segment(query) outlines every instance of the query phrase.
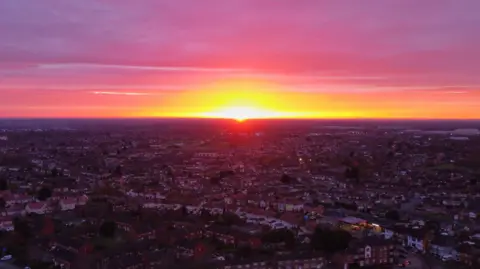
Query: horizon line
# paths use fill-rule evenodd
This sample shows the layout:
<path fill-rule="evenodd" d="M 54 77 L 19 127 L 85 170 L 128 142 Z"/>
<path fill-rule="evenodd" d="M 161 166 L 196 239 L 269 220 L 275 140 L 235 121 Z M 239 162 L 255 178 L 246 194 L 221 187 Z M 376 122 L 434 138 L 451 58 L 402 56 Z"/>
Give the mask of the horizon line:
<path fill-rule="evenodd" d="M 382 118 L 360 117 L 329 117 L 325 118 L 305 117 L 269 117 L 267 118 L 248 118 L 242 121 L 253 121 L 276 120 L 274 121 L 283 120 L 306 121 L 327 121 L 331 120 L 346 121 L 357 120 L 376 121 L 380 120 L 395 121 L 480 121 L 480 118 L 427 118 L 429 117 L 415 118 L 388 117 Z M 148 119 L 171 120 L 218 120 L 239 121 L 233 118 L 211 117 L 190 117 L 186 116 L 182 117 L 168 116 L 163 117 L 159 116 L 127 117 L 129 116 L 123 117 L 0 117 L 0 120 L 141 120 Z"/>

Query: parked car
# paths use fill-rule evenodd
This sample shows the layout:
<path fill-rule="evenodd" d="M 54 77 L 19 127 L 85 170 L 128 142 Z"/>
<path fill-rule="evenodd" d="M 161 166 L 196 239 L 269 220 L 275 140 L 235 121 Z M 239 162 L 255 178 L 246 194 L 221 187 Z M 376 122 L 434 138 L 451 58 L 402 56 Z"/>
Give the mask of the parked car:
<path fill-rule="evenodd" d="M 0 259 L 2 261 L 7 261 L 12 259 L 13 258 L 12 255 L 6 255 L 1 258 Z"/>
<path fill-rule="evenodd" d="M 442 256 L 441 259 L 443 262 L 454 260 L 454 257 L 451 255 L 444 255 L 446 256 Z"/>

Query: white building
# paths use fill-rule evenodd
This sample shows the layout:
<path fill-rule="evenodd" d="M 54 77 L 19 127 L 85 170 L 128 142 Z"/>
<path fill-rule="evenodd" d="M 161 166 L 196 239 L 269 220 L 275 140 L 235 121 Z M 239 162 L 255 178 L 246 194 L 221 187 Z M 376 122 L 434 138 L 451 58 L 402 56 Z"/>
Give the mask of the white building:
<path fill-rule="evenodd" d="M 26 213 L 45 214 L 48 208 L 46 203 L 42 202 L 31 202 L 26 205 L 25 210 Z"/>

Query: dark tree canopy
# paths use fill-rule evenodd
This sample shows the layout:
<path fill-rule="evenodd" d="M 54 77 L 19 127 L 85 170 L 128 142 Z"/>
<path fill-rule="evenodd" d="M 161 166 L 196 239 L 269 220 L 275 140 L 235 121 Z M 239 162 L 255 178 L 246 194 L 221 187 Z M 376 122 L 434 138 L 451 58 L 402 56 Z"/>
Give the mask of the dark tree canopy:
<path fill-rule="evenodd" d="M 355 203 L 350 203 L 338 201 L 334 203 L 336 204 L 334 205 L 339 206 L 346 209 L 355 211 L 359 208 L 358 207 Z"/>
<path fill-rule="evenodd" d="M 221 180 L 221 177 L 219 176 L 214 176 L 210 178 L 210 183 L 212 184 L 216 184 L 214 185 L 220 184 Z"/>
<path fill-rule="evenodd" d="M 59 171 L 57 168 L 53 168 L 52 170 L 51 168 L 51 175 L 52 177 L 56 177 L 59 176 L 60 172 Z"/>
<path fill-rule="evenodd" d="M 281 178 L 280 179 L 281 182 L 285 184 L 288 184 L 294 182 L 295 180 L 294 178 L 286 174 L 283 174 Z"/>
<path fill-rule="evenodd" d="M 235 173 L 234 171 L 230 170 L 223 170 L 219 172 L 219 176 L 222 178 L 223 178 L 234 175 Z"/>
<path fill-rule="evenodd" d="M 288 247 L 294 247 L 295 243 L 295 237 L 294 233 L 290 230 L 286 229 L 279 229 L 277 230 L 272 230 L 264 234 L 261 241 L 265 243 L 270 243 L 274 244 L 283 243 Z"/>
<path fill-rule="evenodd" d="M 100 227 L 99 232 L 100 235 L 107 238 L 113 238 L 115 235 L 117 227 L 116 223 L 112 221 L 104 221 Z"/>
<path fill-rule="evenodd" d="M 116 167 L 114 171 L 113 170 L 113 175 L 118 176 L 122 176 L 123 174 L 123 170 L 121 166 L 119 165 L 117 166 Z"/>
<path fill-rule="evenodd" d="M 6 181 L 3 177 L 1 180 L 0 178 L 0 191 L 7 190 L 8 188 L 8 184 L 7 179 Z"/>
<path fill-rule="evenodd" d="M 426 220 L 425 227 L 429 230 L 431 230 L 436 232 L 439 231 L 441 226 L 439 222 L 434 220 L 428 220 L 427 222 Z"/>
<path fill-rule="evenodd" d="M 43 187 L 38 191 L 37 195 L 37 199 L 41 201 L 45 201 L 52 196 L 52 192 L 49 188 L 45 187 Z"/>
<path fill-rule="evenodd" d="M 32 236 L 32 232 L 27 222 L 18 218 L 15 218 L 13 222 L 14 226 L 14 232 L 21 236 L 25 239 L 28 239 Z"/>
<path fill-rule="evenodd" d="M 188 215 L 188 210 L 186 206 L 185 205 L 181 205 L 183 206 L 180 208 L 180 210 L 183 216 L 184 214 L 184 216 L 187 215 Z"/>
<path fill-rule="evenodd" d="M 237 215 L 232 213 L 228 213 L 228 212 L 219 216 L 217 221 L 215 222 L 218 224 L 226 226 L 230 226 L 241 223 L 244 221 Z"/>
<path fill-rule="evenodd" d="M 398 211 L 396 210 L 392 210 L 388 211 L 385 215 L 386 218 L 391 220 L 398 221 L 400 220 L 400 215 Z"/>
<path fill-rule="evenodd" d="M 318 226 L 311 238 L 311 244 L 314 249 L 323 251 L 328 254 L 333 254 L 344 250 L 348 248 L 350 242 L 351 242 L 352 238 L 351 234 L 346 231 L 340 230 L 333 230 L 323 229 Z"/>
<path fill-rule="evenodd" d="M 243 246 L 239 248 L 238 247 L 237 254 L 239 257 L 240 258 L 247 258 L 251 256 L 252 254 L 252 248 L 249 246 Z"/>
<path fill-rule="evenodd" d="M 345 177 L 348 179 L 352 179 L 356 181 L 357 183 L 360 179 L 360 173 L 359 168 L 355 166 L 350 166 L 352 167 L 348 167 L 345 171 Z"/>

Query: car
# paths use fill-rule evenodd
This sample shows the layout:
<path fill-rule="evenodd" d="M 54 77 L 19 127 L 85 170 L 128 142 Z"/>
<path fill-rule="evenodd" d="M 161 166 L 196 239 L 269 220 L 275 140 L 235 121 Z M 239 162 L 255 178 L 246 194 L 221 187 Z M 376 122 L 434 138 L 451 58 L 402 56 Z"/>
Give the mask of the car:
<path fill-rule="evenodd" d="M 7 255 L 3 256 L 0 260 L 3 261 L 7 261 L 12 259 L 13 258 L 12 255 Z"/>

